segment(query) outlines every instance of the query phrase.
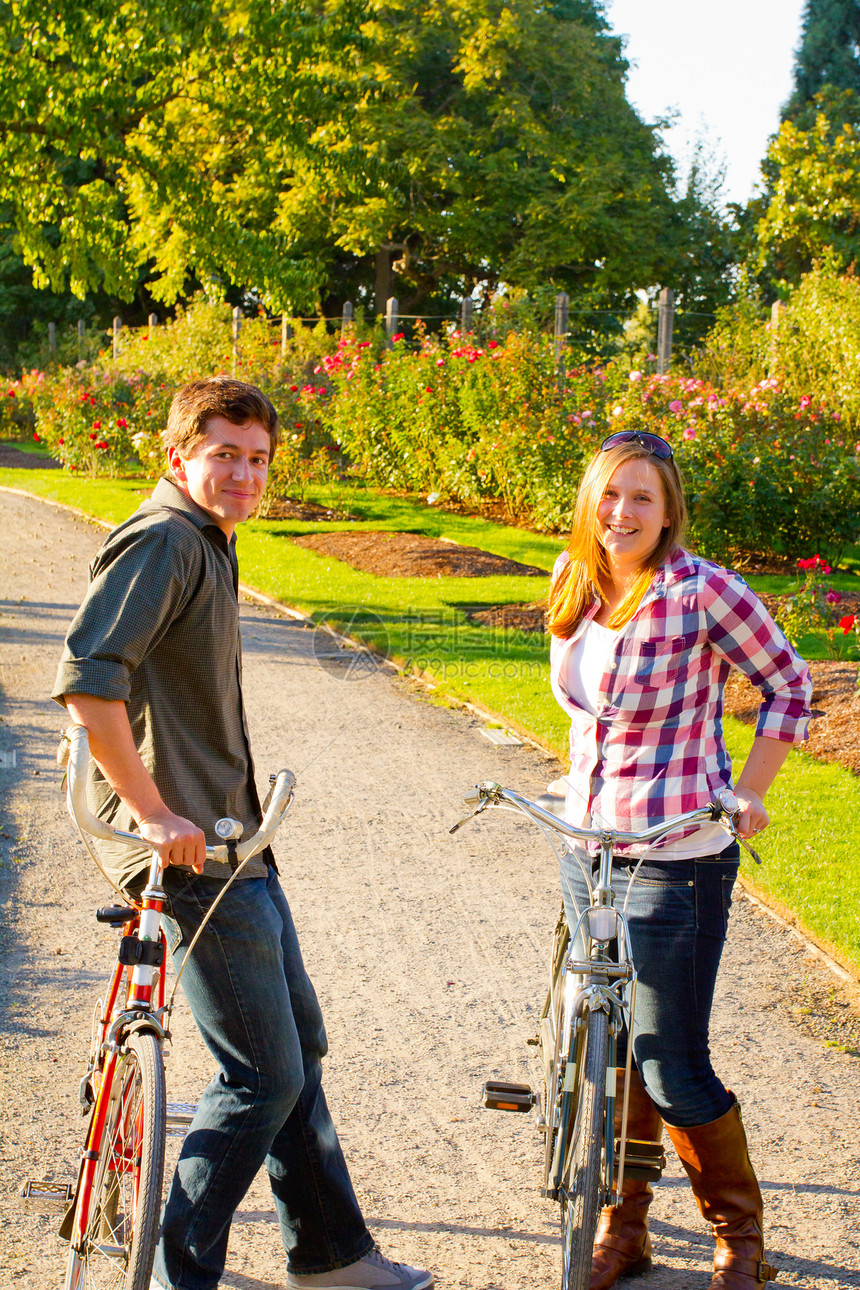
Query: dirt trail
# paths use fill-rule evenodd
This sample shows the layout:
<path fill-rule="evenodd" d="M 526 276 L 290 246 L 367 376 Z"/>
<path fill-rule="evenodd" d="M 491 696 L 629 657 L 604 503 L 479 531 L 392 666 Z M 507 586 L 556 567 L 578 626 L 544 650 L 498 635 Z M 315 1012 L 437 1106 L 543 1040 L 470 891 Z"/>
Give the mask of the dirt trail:
<path fill-rule="evenodd" d="M 531 1118 L 485 1113 L 478 1104 L 483 1078 L 532 1079 L 530 1037 L 542 1002 L 550 932 L 558 900 L 552 856 L 513 816 L 494 816 L 449 838 L 465 787 L 489 777 L 537 794 L 558 769 L 534 749 L 493 747 L 472 715 L 421 703 L 388 673 L 364 674 L 314 660 L 312 632 L 275 613 L 247 605 L 243 611 L 247 697 L 259 776 L 285 763 L 299 774 L 298 804 L 278 847 L 283 880 L 327 1019 L 330 1041 L 326 1088 L 367 1218 L 386 1252 L 436 1269 L 440 1288 L 527 1290 L 559 1284 L 556 1207 L 538 1198 L 539 1141 Z M 1 1105 L 0 1288 L 49 1290 L 60 1285 L 65 1250 L 55 1236 L 56 1218 L 26 1214 L 14 1196 L 24 1177 L 72 1177 L 83 1124 L 77 1110 L 77 1085 L 88 1045 L 90 1009 L 105 975 L 112 933 L 96 927 L 91 910 L 106 897 L 65 817 L 52 759 L 62 713 L 46 699 L 65 627 L 84 590 L 87 561 L 102 539 L 101 531 L 48 506 L 0 492 L 2 675 L 0 769 Z M 740 1098 L 766 1201 L 769 1258 L 783 1269 L 780 1284 L 831 1290 L 860 1285 L 860 1062 L 807 1036 L 791 1018 L 806 991 L 831 989 L 825 971 L 788 935 L 742 901 L 736 904 L 719 990 L 713 1041 L 717 1067 Z M 659 1270 L 640 1284 L 654 1290 L 705 1290 L 710 1241 L 670 1151 L 670 1167 L 652 1211 Z M 234 1224 L 224 1286 L 268 1290 L 283 1286 L 283 1257 L 265 1181 L 259 1178 Z M 171 1100 L 194 1100 L 211 1066 L 181 1006 L 167 1072 Z"/>

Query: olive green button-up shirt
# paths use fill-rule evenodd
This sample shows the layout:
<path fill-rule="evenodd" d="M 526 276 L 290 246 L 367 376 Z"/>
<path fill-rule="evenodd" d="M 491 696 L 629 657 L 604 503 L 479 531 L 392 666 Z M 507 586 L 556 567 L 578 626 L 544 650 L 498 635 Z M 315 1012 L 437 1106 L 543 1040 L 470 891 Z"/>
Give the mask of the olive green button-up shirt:
<path fill-rule="evenodd" d="M 225 815 L 241 820 L 249 837 L 258 827 L 262 815 L 255 785 L 241 689 L 241 653 L 235 537 L 229 540 L 211 518 L 168 479 L 162 479 L 134 516 L 113 531 L 91 563 L 89 590 L 69 629 L 52 696 L 63 705 L 65 695 L 86 694 L 126 703 L 134 742 L 168 809 L 201 826 L 209 844 L 215 844 L 214 822 Z M 89 789 L 91 809 L 119 829 L 135 831 L 136 823 L 92 762 Z M 149 852 L 101 841 L 98 848 L 108 874 L 123 887 L 149 863 Z M 248 862 L 240 877 L 261 876 L 267 869 L 265 852 Z M 206 861 L 204 874 L 229 878 L 229 866 Z"/>

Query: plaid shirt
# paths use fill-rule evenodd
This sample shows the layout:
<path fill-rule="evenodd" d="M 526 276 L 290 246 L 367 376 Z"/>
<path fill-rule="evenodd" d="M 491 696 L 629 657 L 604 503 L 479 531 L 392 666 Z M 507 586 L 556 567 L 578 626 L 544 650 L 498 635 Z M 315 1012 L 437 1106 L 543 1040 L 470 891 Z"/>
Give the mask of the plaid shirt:
<path fill-rule="evenodd" d="M 554 695 L 571 720 L 568 816 L 574 823 L 590 817 L 594 825 L 636 831 L 706 804 L 732 783 L 731 764 L 723 736 L 723 689 L 731 667 L 739 668 L 763 694 L 755 734 L 793 743 L 806 739 L 812 686 L 807 668 L 745 582 L 736 575 L 679 548 L 657 573 L 634 616 L 618 634 L 600 684 L 595 716 L 587 712 L 562 687 L 566 654 L 600 606 L 598 598 L 569 639 L 551 638 L 551 682 Z M 555 566 L 554 578 L 569 558 L 565 552 Z M 673 844 L 696 830 L 671 835 Z M 640 854 L 645 848 L 627 847 L 619 850 Z"/>

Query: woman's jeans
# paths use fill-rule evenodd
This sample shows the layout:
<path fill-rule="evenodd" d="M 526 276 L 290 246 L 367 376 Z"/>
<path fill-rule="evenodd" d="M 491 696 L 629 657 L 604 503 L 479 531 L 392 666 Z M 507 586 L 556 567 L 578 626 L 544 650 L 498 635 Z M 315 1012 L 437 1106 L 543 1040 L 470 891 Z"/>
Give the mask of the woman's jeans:
<path fill-rule="evenodd" d="M 290 1269 L 299 1273 L 326 1271 L 358 1260 L 373 1246 L 359 1208 L 321 1086 L 321 1060 L 327 1048 L 321 1011 L 303 963 L 289 908 L 273 871 L 267 878 L 238 879 L 218 907 L 194 949 L 181 982 L 198 1027 L 220 1069 L 202 1096 L 185 1141 L 165 1206 L 153 1274 L 170 1290 L 214 1290 L 224 1269 L 231 1220 L 261 1165 L 266 1164 Z M 164 926 L 177 971 L 203 915 L 223 888 L 222 882 L 167 868 L 162 879 L 168 897 Z"/>
<path fill-rule="evenodd" d="M 733 885 L 738 871 L 738 847 L 735 843 L 718 855 L 688 860 L 644 861 L 631 888 L 627 914 L 634 964 L 638 973 L 632 1040 L 634 1062 L 649 1094 L 668 1125 L 686 1128 L 712 1122 L 730 1109 L 734 1101 L 712 1069 L 709 1047 L 709 1024 L 715 984 L 726 933 Z M 589 904 L 585 880 L 574 856 L 566 852 L 561 863 L 562 892 L 569 925 L 576 927 L 574 904 L 581 910 Z M 612 867 L 616 907 L 622 911 L 635 864 L 622 859 Z M 626 1060 L 626 1036 L 619 1036 L 619 1066 Z"/>

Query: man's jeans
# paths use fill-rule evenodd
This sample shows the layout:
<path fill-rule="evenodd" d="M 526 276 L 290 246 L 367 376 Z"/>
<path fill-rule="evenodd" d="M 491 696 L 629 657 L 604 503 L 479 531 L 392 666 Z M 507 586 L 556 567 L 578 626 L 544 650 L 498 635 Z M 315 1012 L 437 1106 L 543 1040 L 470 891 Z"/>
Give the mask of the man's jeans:
<path fill-rule="evenodd" d="M 668 1124 L 685 1128 L 708 1123 L 728 1112 L 734 1101 L 712 1069 L 709 1047 L 709 1024 L 715 984 L 726 933 L 733 885 L 738 871 L 738 848 L 736 842 L 718 855 L 688 860 L 656 862 L 645 859 L 631 888 L 627 914 L 634 964 L 638 972 L 633 1038 L 633 1057 L 647 1090 Z M 587 888 L 574 856 L 565 853 L 561 865 L 562 891 L 569 925 L 576 926 L 573 901 L 580 910 L 588 904 Z M 622 910 L 635 863 L 616 863 L 612 870 L 617 909 Z M 626 1035 L 619 1037 L 619 1066 L 626 1060 Z"/>
<path fill-rule="evenodd" d="M 199 1029 L 221 1069 L 203 1094 L 185 1141 L 165 1207 L 154 1272 L 161 1284 L 180 1290 L 214 1290 L 224 1269 L 231 1220 L 261 1165 L 266 1164 L 290 1269 L 301 1273 L 326 1271 L 358 1260 L 373 1246 L 359 1208 L 321 1086 L 321 1060 L 327 1048 L 320 1006 L 304 967 L 289 907 L 273 872 L 266 878 L 238 879 L 214 913 L 192 954 L 181 981 Z M 168 897 L 164 925 L 177 971 L 203 915 L 223 888 L 222 882 L 167 868 L 163 884 Z"/>

